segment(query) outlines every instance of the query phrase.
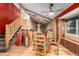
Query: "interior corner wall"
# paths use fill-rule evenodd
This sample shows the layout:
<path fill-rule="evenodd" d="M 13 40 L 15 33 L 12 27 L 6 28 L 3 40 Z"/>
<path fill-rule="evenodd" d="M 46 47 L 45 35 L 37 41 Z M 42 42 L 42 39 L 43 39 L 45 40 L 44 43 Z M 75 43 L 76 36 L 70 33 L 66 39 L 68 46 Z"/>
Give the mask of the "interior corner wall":
<path fill-rule="evenodd" d="M 70 51 L 76 55 L 79 55 L 79 43 L 76 41 L 72 40 L 73 37 L 69 39 L 68 37 L 64 37 L 65 31 L 65 25 L 63 20 L 58 20 L 59 31 L 60 39 L 61 39 L 60 44 L 64 47 L 68 49 Z"/>
<path fill-rule="evenodd" d="M 70 36 L 70 38 L 66 36 L 65 36 L 61 38 L 61 42 L 60 42 L 63 47 L 67 48 L 68 50 L 75 54 L 74 54 L 79 56 L 79 42 L 75 40 L 76 38 L 73 37 L 73 36 Z M 64 34 L 63 31 L 61 30 L 61 26 L 63 26 L 62 21 L 60 21 L 60 23 L 61 25 L 60 25 L 60 35 L 63 36 L 62 34 Z M 65 30 L 65 29 L 64 29 Z M 73 40 L 74 39 L 74 40 Z"/>
<path fill-rule="evenodd" d="M 63 20 L 59 19 L 58 20 L 58 27 L 59 33 L 58 31 L 60 38 L 60 39 L 64 36 L 65 32 L 65 24 Z"/>
<path fill-rule="evenodd" d="M 53 20 L 47 25 L 47 29 L 52 29 L 53 35 L 52 35 L 55 40 L 56 40 L 56 20 L 55 19 Z"/>
<path fill-rule="evenodd" d="M 5 30 L 5 25 L 8 24 L 9 24 L 15 20 L 16 20 L 16 18 L 20 17 L 20 10 L 12 3 L 0 3 L 0 34 L 2 34 Z"/>
<path fill-rule="evenodd" d="M 37 26 L 37 24 L 33 21 L 31 21 L 32 25 L 32 28 L 36 30 Z"/>
<path fill-rule="evenodd" d="M 27 29 L 36 29 L 36 23 L 30 19 L 26 19 L 24 20 L 23 21 L 23 27 Z"/>
<path fill-rule="evenodd" d="M 61 38 L 63 36 L 65 31 L 64 30 L 64 21 L 63 20 L 55 19 L 49 23 L 47 27 L 48 29 L 52 29 L 53 31 L 53 35 L 52 35 L 57 42 L 57 35 L 59 34 Z M 57 33 L 58 31 L 56 30 L 59 30 L 59 33 Z M 57 23 L 57 21 L 58 21 L 58 22 Z M 57 27 L 58 27 L 58 28 L 57 29 Z"/>

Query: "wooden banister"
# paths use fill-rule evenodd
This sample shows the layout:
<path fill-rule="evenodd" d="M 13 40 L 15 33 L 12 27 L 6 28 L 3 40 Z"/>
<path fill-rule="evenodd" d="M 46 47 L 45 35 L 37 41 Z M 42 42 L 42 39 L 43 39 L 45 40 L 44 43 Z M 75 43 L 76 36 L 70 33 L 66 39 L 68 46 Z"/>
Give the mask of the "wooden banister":
<path fill-rule="evenodd" d="M 22 25 L 21 22 L 21 18 L 19 18 L 17 19 L 10 24 L 8 25 L 6 25 L 6 29 L 5 40 L 5 47 L 8 48 L 9 46 L 9 42 L 14 35 L 20 27 Z"/>

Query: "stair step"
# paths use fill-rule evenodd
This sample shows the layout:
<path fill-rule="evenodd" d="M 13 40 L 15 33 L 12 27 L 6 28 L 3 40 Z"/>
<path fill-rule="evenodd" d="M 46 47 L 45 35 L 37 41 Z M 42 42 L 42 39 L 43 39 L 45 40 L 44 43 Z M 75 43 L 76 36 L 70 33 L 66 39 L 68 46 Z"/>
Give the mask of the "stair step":
<path fill-rule="evenodd" d="M 5 32 L 1 33 L 4 34 L 5 34 Z"/>
<path fill-rule="evenodd" d="M 5 35 L 0 35 L 0 38 L 5 38 Z"/>
<path fill-rule="evenodd" d="M 13 37 L 10 41 L 10 45 L 15 39 L 15 37 Z"/>
<path fill-rule="evenodd" d="M 1 45 L 3 44 L 4 46 L 5 42 L 0 42 L 0 46 Z"/>
<path fill-rule="evenodd" d="M 0 38 L 0 41 L 5 41 L 5 38 Z"/>
<path fill-rule="evenodd" d="M 0 47 L 0 52 L 6 52 L 8 50 L 4 48 L 6 47 Z"/>
<path fill-rule="evenodd" d="M 0 50 L 6 48 L 4 46 L 0 46 Z"/>
<path fill-rule="evenodd" d="M 7 49 L 5 49 L 5 33 L 2 33 L 2 35 L 0 35 L 0 52 L 6 52 Z"/>
<path fill-rule="evenodd" d="M 17 37 L 15 36 L 11 38 L 13 39 L 11 40 L 13 40 Z"/>
<path fill-rule="evenodd" d="M 3 47 L 5 47 L 5 44 L 0 44 L 0 48 Z"/>
<path fill-rule="evenodd" d="M 15 40 L 11 40 L 9 44 L 10 46 L 10 48 L 13 44 Z"/>
<path fill-rule="evenodd" d="M 0 37 L 1 38 L 5 38 L 5 32 L 1 34 Z"/>
<path fill-rule="evenodd" d="M 5 49 L 5 46 L 4 45 L 0 45 L 0 50 L 1 50 Z"/>

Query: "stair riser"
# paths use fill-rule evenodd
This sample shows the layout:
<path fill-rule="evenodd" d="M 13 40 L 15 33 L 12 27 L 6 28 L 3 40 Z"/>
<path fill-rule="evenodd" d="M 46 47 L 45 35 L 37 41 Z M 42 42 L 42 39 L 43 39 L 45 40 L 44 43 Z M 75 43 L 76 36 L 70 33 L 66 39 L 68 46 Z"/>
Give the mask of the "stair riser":
<path fill-rule="evenodd" d="M 0 38 L 5 38 L 5 35 L 0 35 Z"/>
<path fill-rule="evenodd" d="M 4 42 L 0 42 L 0 45 L 4 45 L 5 43 Z"/>
<path fill-rule="evenodd" d="M 4 32 L 1 36 L 0 34 L 0 52 L 5 52 L 6 51 L 5 46 L 5 34 Z"/>

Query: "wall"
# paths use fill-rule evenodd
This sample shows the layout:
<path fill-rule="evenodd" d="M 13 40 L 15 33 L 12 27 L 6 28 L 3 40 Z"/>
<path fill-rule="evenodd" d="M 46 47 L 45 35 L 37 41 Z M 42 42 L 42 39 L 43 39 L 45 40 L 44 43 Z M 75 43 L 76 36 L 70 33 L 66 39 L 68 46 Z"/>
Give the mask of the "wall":
<path fill-rule="evenodd" d="M 61 29 L 61 27 L 65 27 L 63 25 L 61 25 L 62 24 L 61 21 L 59 21 L 60 22 L 60 25 L 59 25 L 59 31 L 61 32 L 59 33 L 61 38 L 61 42 L 60 43 L 66 48 L 77 55 L 79 55 L 79 41 L 73 41 L 73 36 L 71 36 L 71 38 L 65 37 L 62 38 L 63 35 L 62 34 L 64 34 L 63 30 Z M 61 13 L 56 18 L 58 18 L 58 19 L 62 17 L 63 18 L 62 16 L 64 16 L 66 14 L 72 11 L 75 9 L 79 7 L 79 3 L 75 3 Z M 73 13 L 71 16 L 74 15 Z M 77 14 L 75 14 L 75 17 Z M 74 39 L 76 39 L 75 37 Z M 65 17 L 67 16 L 67 15 Z M 76 12 L 75 13 L 76 13 Z M 69 16 L 70 16 L 70 15 Z"/>
<path fill-rule="evenodd" d="M 65 25 L 64 20 L 60 19 L 62 20 L 58 19 L 57 18 L 58 24 L 58 36 L 60 40 L 62 40 L 60 39 L 64 36 L 65 30 Z"/>
<path fill-rule="evenodd" d="M 25 19 L 24 21 L 23 19 L 23 24 L 22 28 L 31 29 L 36 29 L 36 25 L 35 22 L 30 19 Z"/>
<path fill-rule="evenodd" d="M 62 45 L 73 53 L 74 53 L 79 56 L 79 42 L 76 42 L 70 39 L 66 38 L 62 38 L 61 43 Z"/>
<path fill-rule="evenodd" d="M 53 31 L 53 35 L 52 35 L 57 42 L 58 35 L 60 38 L 61 39 L 64 34 L 64 21 L 63 20 L 55 19 L 49 23 L 47 27 L 48 29 L 52 29 Z"/>
<path fill-rule="evenodd" d="M 17 35 L 16 39 L 14 43 L 14 45 L 19 46 L 23 45 L 22 44 L 22 30 L 20 30 Z"/>
<path fill-rule="evenodd" d="M 56 19 L 58 20 L 56 20 L 58 25 L 59 33 L 58 33 L 60 37 L 61 41 L 60 42 L 61 45 L 71 51 L 71 52 L 77 54 L 75 55 L 79 55 L 79 42 L 78 41 L 74 41 L 72 40 L 73 36 L 70 40 L 68 37 L 64 37 L 64 31 L 65 33 L 64 25 L 65 27 L 64 22 L 63 20 Z M 58 29 L 54 26 L 57 26 L 54 20 L 53 22 L 52 20 L 52 22 L 48 24 L 48 28 L 52 28 L 54 33 L 56 33 L 54 32 Z"/>
<path fill-rule="evenodd" d="M 59 33 L 61 41 L 60 40 L 61 45 L 62 45 L 73 53 L 76 53 L 74 54 L 79 55 L 79 42 L 72 39 L 74 37 L 69 38 L 64 36 L 63 33 L 64 35 L 64 22 L 61 20 L 59 20 L 59 27 L 60 33 Z"/>
<path fill-rule="evenodd" d="M 23 17 L 22 24 L 22 28 L 31 29 L 35 29 L 36 27 L 35 21 L 34 23 L 32 20 L 31 18 L 30 20 L 30 15 L 23 10 L 25 9 L 22 9 L 21 12 L 22 12 L 21 16 Z"/>
<path fill-rule="evenodd" d="M 47 29 L 52 29 L 53 35 L 52 35 L 55 40 L 56 40 L 56 20 L 55 19 L 53 20 L 47 25 Z"/>
<path fill-rule="evenodd" d="M 17 7 L 16 9 L 16 6 L 14 4 L 10 3 L 0 3 L 0 34 L 4 32 L 5 30 L 5 26 L 6 24 L 10 24 L 10 23 L 20 16 L 20 11 L 19 11 Z"/>

